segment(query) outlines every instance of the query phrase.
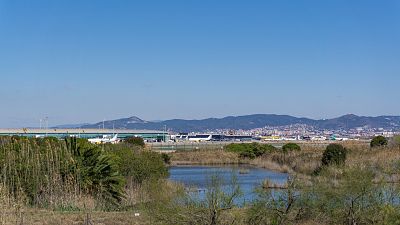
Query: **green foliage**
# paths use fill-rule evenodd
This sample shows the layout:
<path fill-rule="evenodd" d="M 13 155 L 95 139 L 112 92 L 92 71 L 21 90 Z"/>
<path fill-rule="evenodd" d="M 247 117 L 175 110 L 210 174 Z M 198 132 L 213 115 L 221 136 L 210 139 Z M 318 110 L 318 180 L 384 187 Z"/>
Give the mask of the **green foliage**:
<path fill-rule="evenodd" d="M 164 163 L 169 164 L 171 163 L 171 156 L 169 154 L 163 153 L 162 152 L 161 156 L 164 162 Z"/>
<path fill-rule="evenodd" d="M 32 205 L 45 206 L 55 204 L 61 204 L 55 196 L 62 196 L 70 190 L 67 188 L 73 188 L 77 183 L 75 174 L 71 173 L 70 169 L 73 165 L 73 155 L 67 149 L 64 144 L 56 139 L 50 138 L 44 138 L 40 139 L 12 136 L 14 137 L 0 137 L 0 182 L 6 187 L 13 198 L 22 200 L 27 203 Z"/>
<path fill-rule="evenodd" d="M 248 158 L 253 159 L 262 155 L 268 152 L 271 152 L 276 150 L 277 149 L 273 146 L 268 144 L 250 143 L 242 143 L 238 144 L 236 143 L 232 143 L 224 147 L 226 151 L 238 153 L 242 158 Z"/>
<path fill-rule="evenodd" d="M 301 151 L 301 148 L 298 144 L 294 143 L 288 143 L 284 145 L 283 144 L 282 151 L 285 153 L 293 151 Z"/>
<path fill-rule="evenodd" d="M 165 165 L 161 154 L 155 152 L 147 151 L 138 151 L 134 152 L 131 148 L 125 147 L 123 148 L 119 148 L 115 150 L 112 150 L 109 152 L 116 156 L 117 163 L 122 175 L 126 177 L 132 177 L 135 182 L 139 183 L 143 183 L 145 180 L 152 179 L 166 178 L 169 174 L 168 169 Z"/>
<path fill-rule="evenodd" d="M 168 177 L 169 174 L 168 169 L 165 165 L 159 153 L 152 152 L 148 151 L 144 151 L 139 154 L 135 155 L 135 156 L 134 160 L 130 163 L 132 163 L 131 175 L 133 175 L 133 177 L 138 183 L 142 183 L 144 180 L 151 179 L 155 179 L 164 178 Z"/>
<path fill-rule="evenodd" d="M 375 175 L 373 169 L 353 167 L 339 170 L 336 168 L 328 168 L 322 171 L 319 178 L 312 181 L 312 185 L 303 185 L 293 180 L 289 180 L 287 189 L 278 192 L 270 190 L 261 189 L 257 190 L 258 196 L 251 204 L 247 211 L 248 220 L 247 224 L 283 225 L 284 224 L 349 224 L 353 225 L 358 224 L 399 224 L 400 218 L 400 207 L 397 200 L 399 193 L 397 189 L 392 185 L 374 181 Z"/>
<path fill-rule="evenodd" d="M 125 138 L 125 142 L 130 144 L 139 146 L 144 147 L 145 145 L 144 139 L 140 137 L 130 137 L 126 139 Z"/>
<path fill-rule="evenodd" d="M 389 221 L 399 220 L 399 208 L 393 197 L 399 195 L 383 183 L 374 183 L 374 174 L 373 170 L 366 168 L 356 168 L 348 168 L 340 172 L 333 170 L 324 170 L 323 178 L 316 181 L 311 189 L 303 189 L 303 201 L 310 217 L 317 215 L 323 217 L 327 224 L 391 224 Z"/>
<path fill-rule="evenodd" d="M 52 207 L 61 209 L 66 208 L 74 208 L 74 204 L 64 199 L 79 199 L 82 195 L 86 196 L 90 196 L 95 200 L 97 207 L 107 208 L 116 206 L 121 200 L 124 194 L 123 188 L 124 184 L 123 177 L 119 175 L 118 169 L 115 164 L 115 160 L 111 155 L 104 152 L 97 146 L 89 143 L 85 140 L 71 138 L 61 141 L 55 138 L 34 138 L 12 137 L 0 137 L 0 180 L 2 184 L 8 188 L 9 192 L 15 199 L 19 199 L 31 205 L 42 207 Z"/>
<path fill-rule="evenodd" d="M 338 144 L 329 144 L 323 154 L 322 160 L 322 164 L 323 166 L 336 165 L 343 165 L 345 162 L 347 154 L 347 151 L 342 145 Z"/>
<path fill-rule="evenodd" d="M 115 158 L 110 154 L 101 150 L 98 146 L 90 143 L 84 139 L 69 138 L 65 140 L 68 147 L 73 153 L 75 164 L 72 171 L 78 174 L 78 180 L 82 189 L 89 194 L 100 197 L 107 203 L 114 205 L 118 205 L 118 202 L 122 200 L 123 194 L 124 179 L 119 173 Z"/>
<path fill-rule="evenodd" d="M 377 136 L 373 138 L 370 143 L 370 147 L 378 147 L 387 146 L 388 142 L 388 141 L 385 137 L 381 136 Z"/>

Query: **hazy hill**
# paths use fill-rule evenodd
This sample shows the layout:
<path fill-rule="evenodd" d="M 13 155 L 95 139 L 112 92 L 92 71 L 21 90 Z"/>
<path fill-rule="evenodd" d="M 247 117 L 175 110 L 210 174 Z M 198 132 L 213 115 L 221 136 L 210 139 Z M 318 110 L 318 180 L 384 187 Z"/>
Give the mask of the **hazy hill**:
<path fill-rule="evenodd" d="M 386 116 L 370 117 L 353 115 L 351 114 L 342 116 L 337 118 L 322 120 L 316 120 L 305 118 L 300 118 L 287 115 L 263 114 L 254 114 L 256 115 L 234 116 L 230 116 L 222 118 L 212 118 L 197 120 L 192 120 L 176 119 L 161 121 L 146 121 L 136 117 L 132 117 L 106 121 L 104 123 L 105 128 L 126 129 L 142 129 L 163 130 L 165 126 L 170 130 L 183 132 L 192 131 L 201 131 L 221 129 L 248 129 L 259 128 L 267 126 L 280 126 L 294 124 L 303 124 L 312 125 L 321 129 L 351 129 L 359 127 L 366 127 L 392 129 L 396 129 L 400 130 L 400 116 Z M 92 124 L 88 124 L 78 127 L 87 128 L 100 128 L 103 126 L 103 122 Z"/>

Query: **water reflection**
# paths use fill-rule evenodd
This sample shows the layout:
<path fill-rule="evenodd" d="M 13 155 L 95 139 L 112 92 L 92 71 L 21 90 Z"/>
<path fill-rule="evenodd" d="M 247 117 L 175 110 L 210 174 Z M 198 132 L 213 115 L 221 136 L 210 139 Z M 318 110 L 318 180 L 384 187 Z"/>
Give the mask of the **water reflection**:
<path fill-rule="evenodd" d="M 207 183 L 212 175 L 219 174 L 217 175 L 223 179 L 223 184 L 222 188 L 228 190 L 232 179 L 232 175 L 237 176 L 237 182 L 243 193 L 243 197 L 237 201 L 244 202 L 248 202 L 252 200 L 256 197 L 254 190 L 255 188 L 260 186 L 263 181 L 267 179 L 277 184 L 284 184 L 288 178 L 288 174 L 276 172 L 269 170 L 247 166 L 178 166 L 170 168 L 170 179 L 174 181 L 182 183 L 188 187 L 195 187 L 196 189 L 201 191 L 207 189 Z M 203 193 L 199 192 L 200 197 L 204 197 Z"/>

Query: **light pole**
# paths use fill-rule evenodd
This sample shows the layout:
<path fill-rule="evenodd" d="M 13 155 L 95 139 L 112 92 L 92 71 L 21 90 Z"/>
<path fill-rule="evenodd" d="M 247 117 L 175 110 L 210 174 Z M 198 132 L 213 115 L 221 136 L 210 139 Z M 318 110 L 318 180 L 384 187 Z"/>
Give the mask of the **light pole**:
<path fill-rule="evenodd" d="M 168 126 L 164 125 L 164 142 L 166 142 L 166 130 L 167 128 L 166 127 Z"/>
<path fill-rule="evenodd" d="M 46 125 L 46 135 L 45 135 L 47 138 L 48 134 L 48 118 L 46 115 L 45 119 Z"/>

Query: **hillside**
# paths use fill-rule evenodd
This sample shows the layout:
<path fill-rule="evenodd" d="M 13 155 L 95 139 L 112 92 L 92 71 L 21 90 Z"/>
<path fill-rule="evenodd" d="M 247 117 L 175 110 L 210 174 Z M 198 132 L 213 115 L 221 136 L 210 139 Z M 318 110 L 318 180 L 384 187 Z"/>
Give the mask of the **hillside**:
<path fill-rule="evenodd" d="M 222 118 L 212 118 L 197 120 L 193 120 L 175 119 L 155 122 L 150 121 L 146 121 L 134 116 L 132 117 L 113 120 L 104 121 L 105 128 L 126 129 L 140 129 L 163 130 L 165 126 L 170 130 L 181 132 L 195 131 L 199 132 L 203 131 L 221 129 L 242 129 L 246 130 L 268 126 L 281 126 L 295 124 L 303 124 L 315 126 L 316 128 L 323 129 L 333 129 L 337 130 L 341 129 L 346 130 L 361 127 L 379 128 L 400 130 L 400 116 L 381 116 L 375 117 L 359 116 L 351 114 L 342 116 L 337 118 L 322 120 L 316 120 L 305 118 L 300 118 L 287 115 L 265 114 L 253 114 L 255 115 L 235 116 L 230 116 Z M 88 124 L 78 127 L 85 128 L 98 128 L 103 126 L 103 122 L 92 124 Z"/>

